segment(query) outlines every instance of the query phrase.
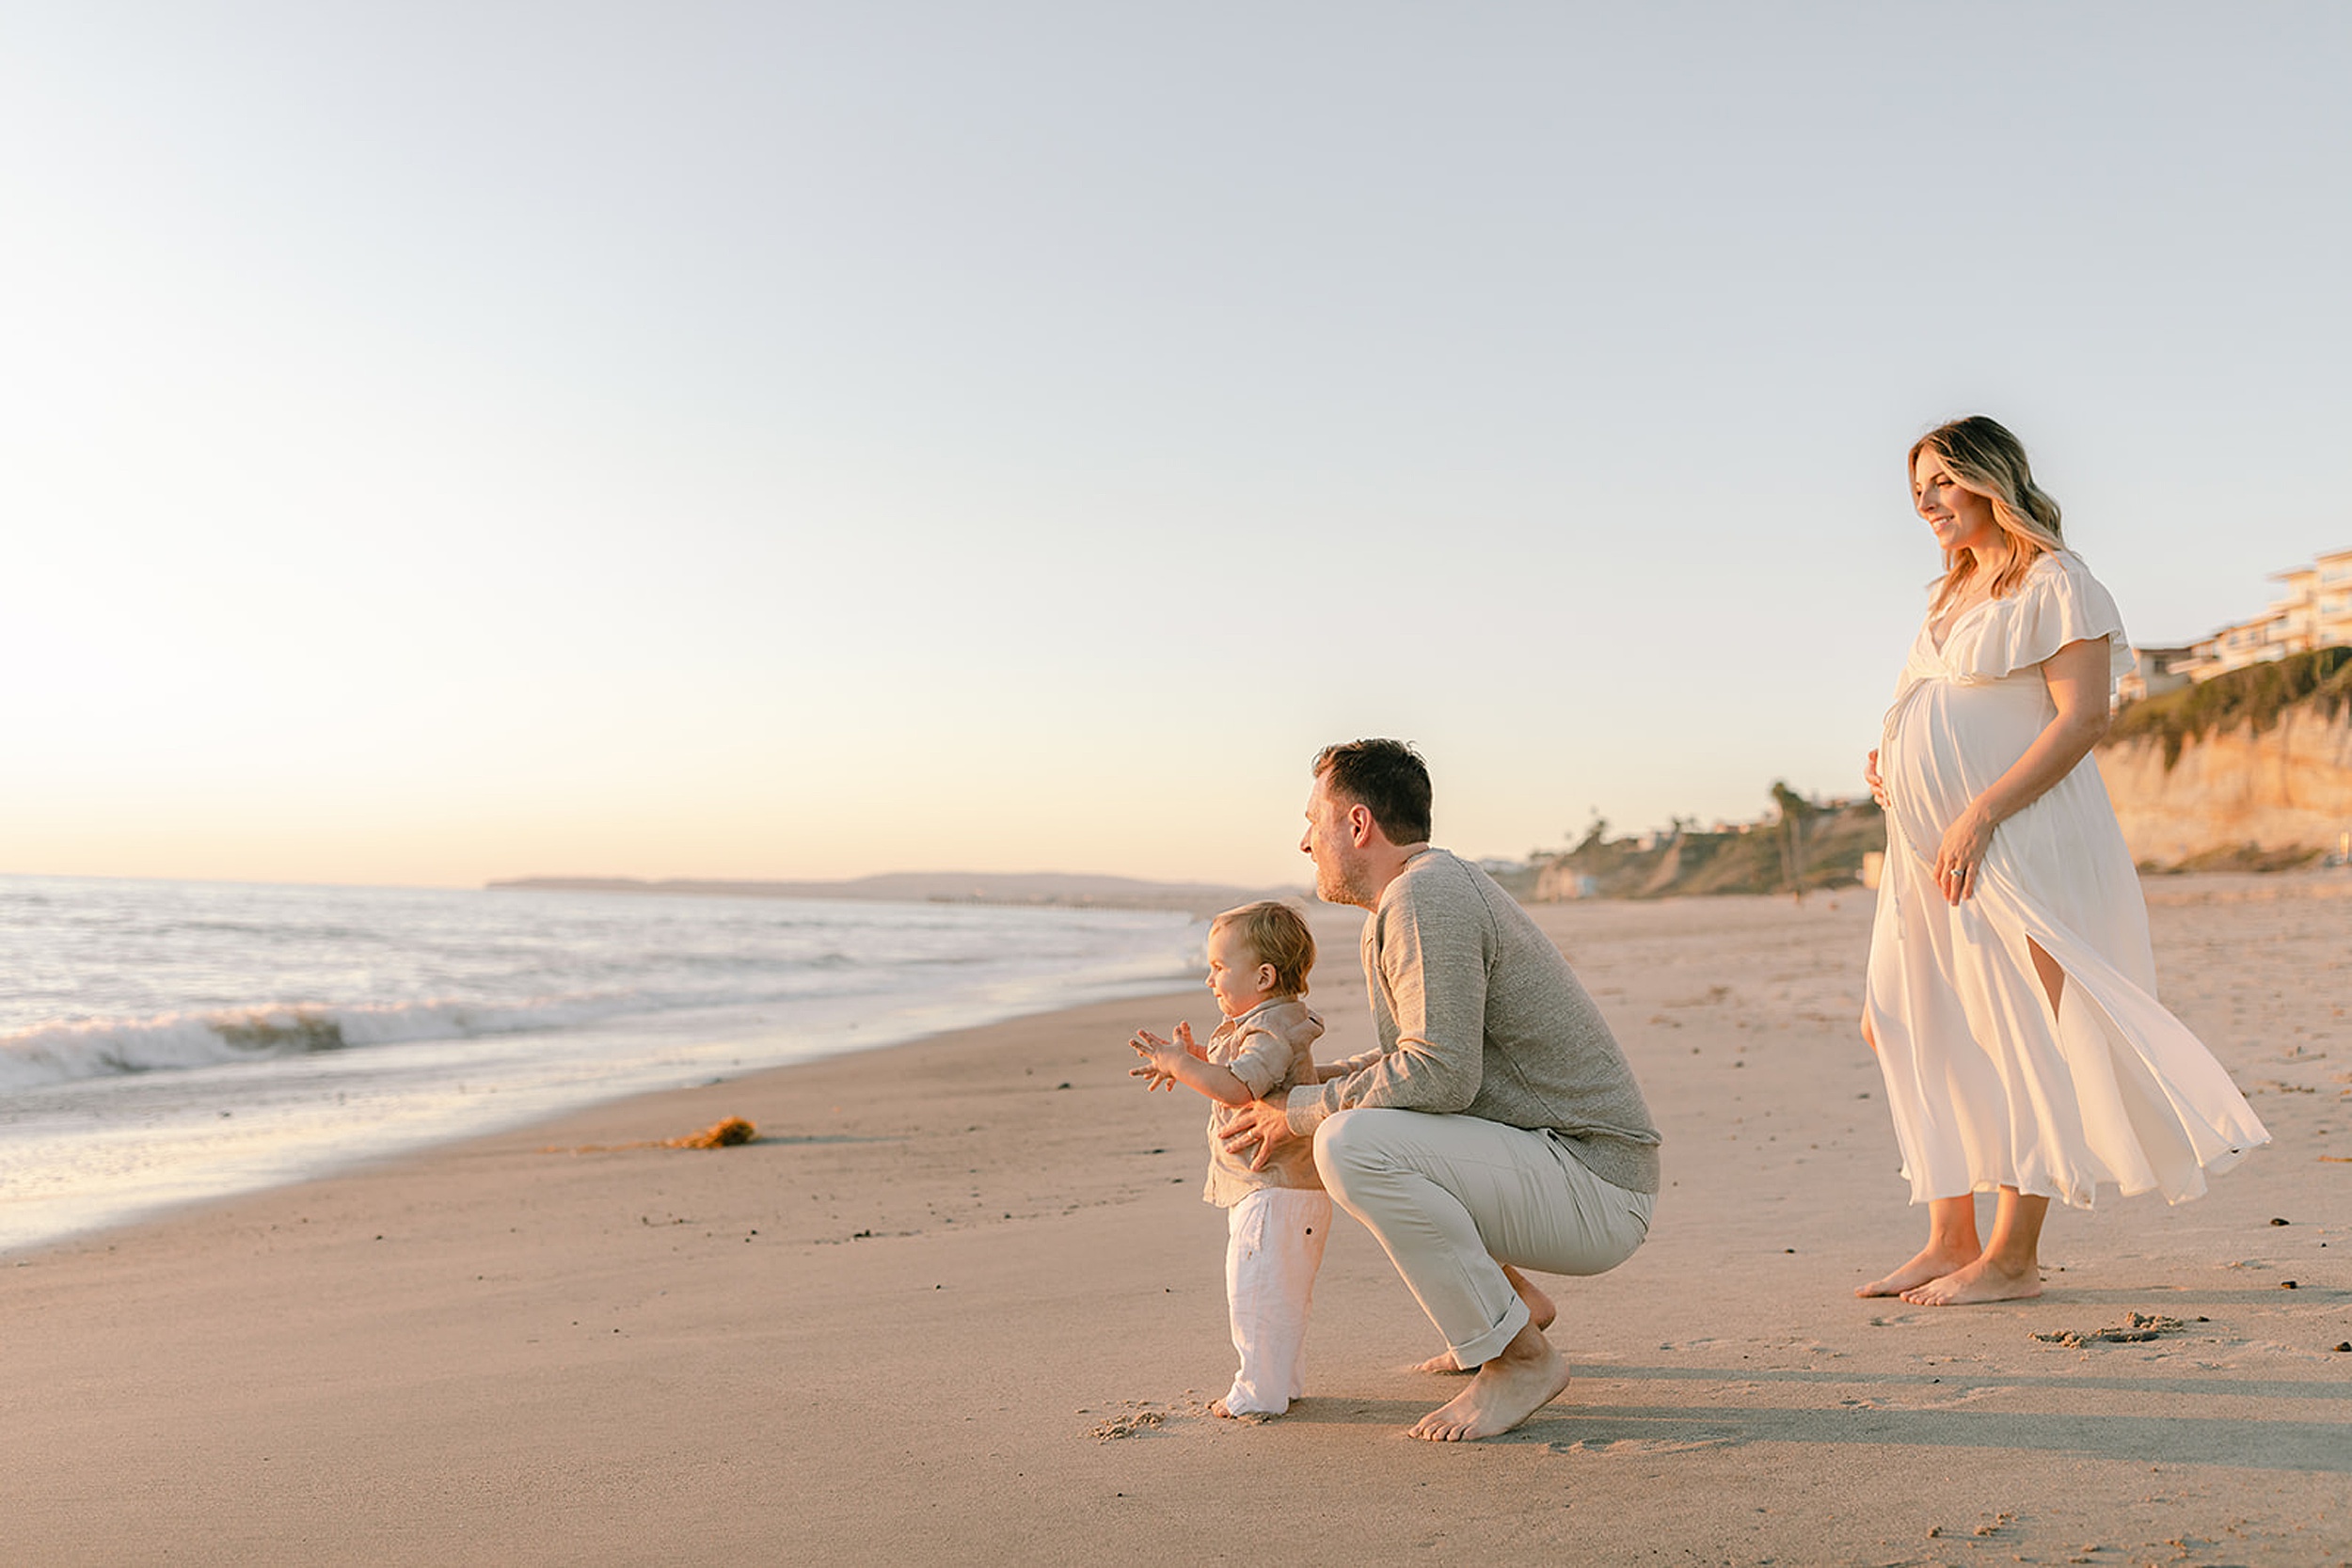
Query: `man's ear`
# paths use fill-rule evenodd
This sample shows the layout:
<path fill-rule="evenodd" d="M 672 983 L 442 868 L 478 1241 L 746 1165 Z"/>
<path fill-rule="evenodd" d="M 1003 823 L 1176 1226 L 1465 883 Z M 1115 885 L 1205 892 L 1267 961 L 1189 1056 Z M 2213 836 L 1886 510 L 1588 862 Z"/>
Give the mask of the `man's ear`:
<path fill-rule="evenodd" d="M 1370 846 L 1376 825 L 1368 806 L 1359 803 L 1350 806 L 1347 815 L 1351 839 L 1354 846 L 1360 848 Z"/>

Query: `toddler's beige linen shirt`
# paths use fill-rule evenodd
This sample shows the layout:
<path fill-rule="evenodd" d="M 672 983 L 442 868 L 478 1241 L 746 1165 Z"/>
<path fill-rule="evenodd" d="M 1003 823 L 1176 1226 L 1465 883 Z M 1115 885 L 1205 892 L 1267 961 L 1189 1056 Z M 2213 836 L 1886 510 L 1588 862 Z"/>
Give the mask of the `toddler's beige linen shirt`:
<path fill-rule="evenodd" d="M 1295 1085 L 1315 1084 L 1312 1045 L 1325 1030 L 1321 1019 L 1295 998 L 1272 999 L 1216 1027 L 1206 1047 L 1207 1059 L 1225 1067 L 1259 1098 L 1279 1101 Z M 1322 1189 L 1311 1141 L 1292 1140 L 1281 1144 L 1275 1158 L 1263 1170 L 1250 1170 L 1255 1145 L 1237 1155 L 1227 1148 L 1218 1135 L 1232 1123 L 1241 1109 L 1213 1102 L 1208 1124 L 1211 1157 L 1203 1199 L 1219 1207 L 1231 1208 L 1250 1192 L 1265 1187 Z"/>

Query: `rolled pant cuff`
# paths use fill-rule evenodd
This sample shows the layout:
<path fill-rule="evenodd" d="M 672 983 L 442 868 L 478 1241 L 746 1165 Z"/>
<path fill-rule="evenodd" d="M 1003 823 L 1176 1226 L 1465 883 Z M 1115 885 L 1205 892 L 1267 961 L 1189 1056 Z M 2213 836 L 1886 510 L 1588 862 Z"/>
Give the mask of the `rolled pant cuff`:
<path fill-rule="evenodd" d="M 1515 1294 L 1501 1322 L 1493 1327 L 1463 1343 L 1453 1344 L 1449 1347 L 1458 1366 L 1466 1370 L 1472 1370 L 1499 1355 L 1503 1349 L 1531 1320 L 1531 1314 L 1525 1303 Z"/>

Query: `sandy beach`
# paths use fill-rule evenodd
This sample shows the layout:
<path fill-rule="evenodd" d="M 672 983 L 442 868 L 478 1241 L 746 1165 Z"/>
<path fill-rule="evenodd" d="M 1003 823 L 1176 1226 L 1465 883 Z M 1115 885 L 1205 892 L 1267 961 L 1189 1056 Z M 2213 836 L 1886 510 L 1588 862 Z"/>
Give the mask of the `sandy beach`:
<path fill-rule="evenodd" d="M 2352 877 L 2160 879 L 2148 884 L 2166 1000 L 2217 1050 L 2276 1139 L 2194 1204 L 2114 1199 L 2051 1218 L 2044 1296 L 1994 1307 L 1930 1310 L 1850 1293 L 1918 1244 L 1872 1064 L 1853 1031 L 1870 896 L 1547 905 L 1536 911 L 1612 1018 L 1664 1132 L 1667 1183 L 1647 1246 L 1608 1276 L 1552 1281 L 1571 1388 L 1517 1433 L 1478 1445 L 1433 1448 L 1400 1434 L 1455 1385 L 1403 1370 L 1438 1346 L 1375 1244 L 1343 1217 L 1318 1289 L 1309 1398 L 1281 1421 L 1245 1427 L 1204 1414 L 1232 1371 L 1223 1318 L 1220 1214 L 1200 1201 L 1202 1105 L 1194 1096 L 1144 1095 L 1126 1076 L 1130 1029 L 1213 1019 L 1204 991 L 1100 1005 L 667 1094 L 0 1260 L 8 1366 L 0 1395 L 0 1561 L 34 1563 L 1399 1560 L 1747 1563 L 2331 1563 L 2351 1560 L 2352 1341 L 2352 1032 L 2342 974 Z M 1348 911 L 1326 911 L 1318 993 L 1334 1055 L 1370 1043 Z M 728 1115 L 757 1122 L 759 1142 L 719 1151 L 611 1147 L 682 1134 Z M 2137 1314 L 2159 1320 L 2148 1339 L 2093 1338 Z"/>

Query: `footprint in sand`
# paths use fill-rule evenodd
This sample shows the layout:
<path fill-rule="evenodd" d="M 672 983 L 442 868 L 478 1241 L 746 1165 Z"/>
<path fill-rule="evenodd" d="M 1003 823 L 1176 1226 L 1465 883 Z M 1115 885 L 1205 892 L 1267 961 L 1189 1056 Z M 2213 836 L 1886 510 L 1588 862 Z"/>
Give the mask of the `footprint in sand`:
<path fill-rule="evenodd" d="M 1929 1387 L 1917 1389 L 1907 1395 L 1891 1396 L 1877 1403 L 1875 1407 L 1894 1410 L 1940 1410 L 1989 1398 L 2001 1390 L 1991 1383 L 1946 1387 Z"/>

